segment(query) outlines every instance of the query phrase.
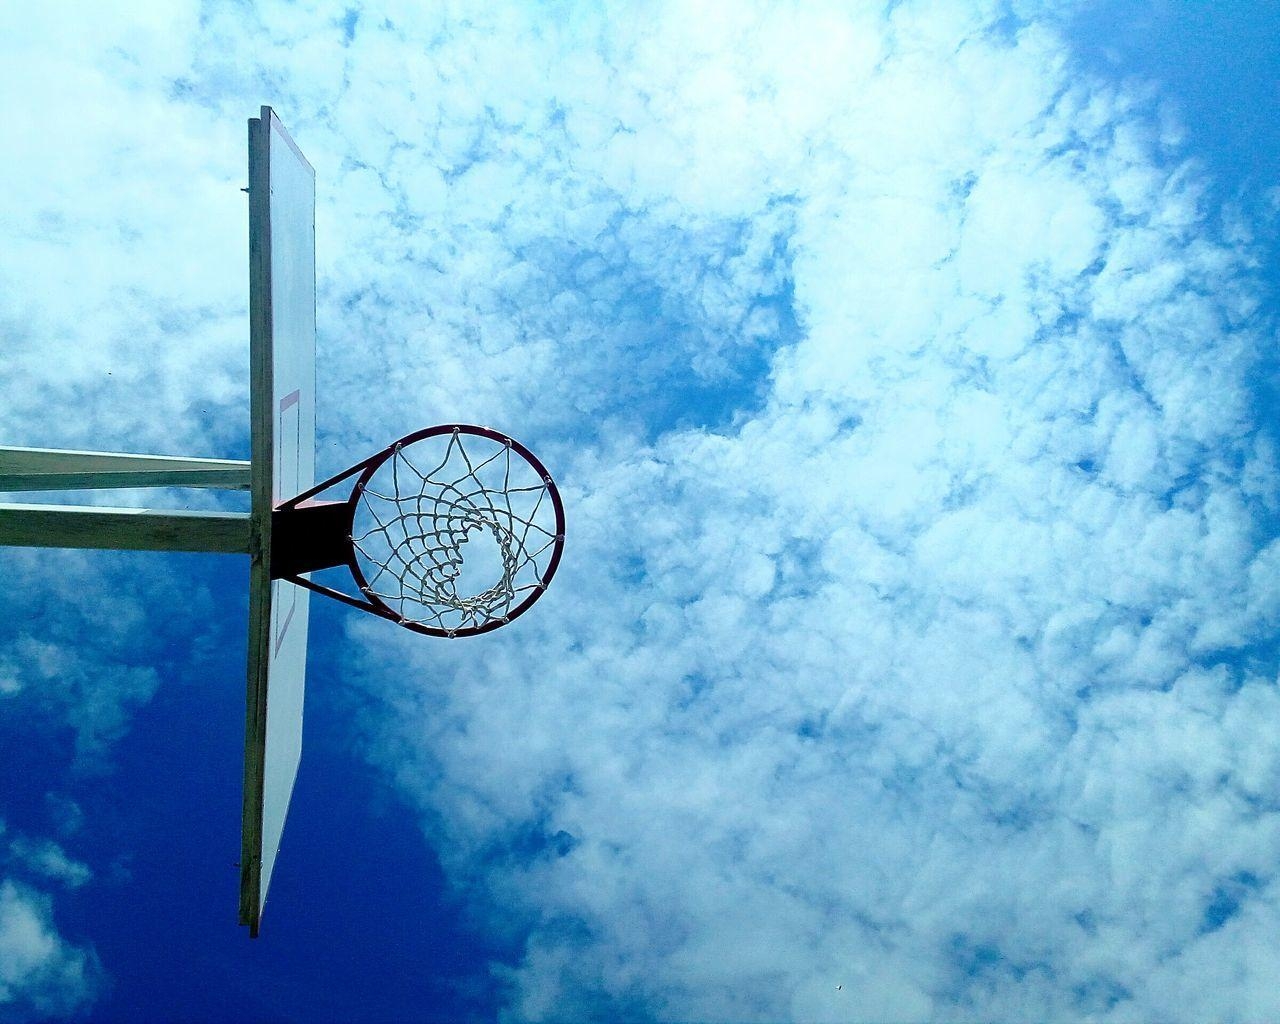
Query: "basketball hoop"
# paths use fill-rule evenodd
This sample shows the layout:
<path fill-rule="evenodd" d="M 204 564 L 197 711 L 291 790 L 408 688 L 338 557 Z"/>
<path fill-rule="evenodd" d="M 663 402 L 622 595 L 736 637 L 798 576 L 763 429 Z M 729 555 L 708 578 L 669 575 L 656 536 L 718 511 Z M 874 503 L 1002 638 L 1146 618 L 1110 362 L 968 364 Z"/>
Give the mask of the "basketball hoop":
<path fill-rule="evenodd" d="M 436 636 L 461 637 L 489 632 L 522 615 L 545 590 L 557 569 L 563 549 L 565 528 L 563 505 L 556 485 L 541 462 L 518 441 L 486 427 L 452 423 L 428 428 L 405 436 L 377 454 L 276 507 L 272 515 L 271 578 L 285 580 L 394 621 L 414 631 Z M 307 579 L 306 572 L 347 565 L 362 596 L 358 598 Z M 350 495 L 345 501 L 315 501 L 313 496 L 358 474 Z"/>
<path fill-rule="evenodd" d="M 416 632 L 445 637 L 472 636 L 496 629 L 526 612 L 550 584 L 564 551 L 565 517 L 560 495 L 545 467 L 523 445 L 490 428 L 451 423 L 415 432 L 319 485 L 315 485 L 316 172 L 270 105 L 248 121 L 248 195 L 249 460 L 0 446 L 0 491 L 87 491 L 96 489 L 198 487 L 250 492 L 250 510 L 145 508 L 0 502 L 0 546 L 175 552 L 213 552 L 249 556 L 244 764 L 238 919 L 257 937 L 301 759 L 312 591 L 397 622 Z M 356 586 L 347 593 L 308 578 L 311 573 L 346 565 Z M 355 478 L 344 500 L 320 500 L 322 492 Z"/>

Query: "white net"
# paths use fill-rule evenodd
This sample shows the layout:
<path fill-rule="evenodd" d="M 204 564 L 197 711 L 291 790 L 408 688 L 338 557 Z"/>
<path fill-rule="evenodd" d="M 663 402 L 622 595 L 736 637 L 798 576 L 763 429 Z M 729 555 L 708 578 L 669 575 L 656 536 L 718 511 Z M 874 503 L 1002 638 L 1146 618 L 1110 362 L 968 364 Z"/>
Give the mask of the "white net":
<path fill-rule="evenodd" d="M 545 589 L 558 546 L 557 509 L 551 480 L 513 449 L 511 442 L 457 429 L 398 446 L 361 489 L 351 537 L 363 577 L 363 593 L 388 607 L 403 624 L 421 626 L 450 636 L 478 631 L 505 623 Z"/>

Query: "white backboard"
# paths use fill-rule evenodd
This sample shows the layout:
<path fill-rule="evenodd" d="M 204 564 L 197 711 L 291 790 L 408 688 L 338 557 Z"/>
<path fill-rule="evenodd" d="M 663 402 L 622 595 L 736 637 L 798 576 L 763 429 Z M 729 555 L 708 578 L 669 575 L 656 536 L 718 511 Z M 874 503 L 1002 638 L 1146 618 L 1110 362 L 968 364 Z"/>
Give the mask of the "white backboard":
<path fill-rule="evenodd" d="M 270 107 L 263 106 L 260 117 L 249 121 L 250 298 L 252 534 L 240 908 L 240 920 L 256 937 L 300 761 L 310 592 L 293 584 L 271 579 L 271 513 L 275 506 L 314 485 L 314 366 L 315 320 L 314 171 Z"/>

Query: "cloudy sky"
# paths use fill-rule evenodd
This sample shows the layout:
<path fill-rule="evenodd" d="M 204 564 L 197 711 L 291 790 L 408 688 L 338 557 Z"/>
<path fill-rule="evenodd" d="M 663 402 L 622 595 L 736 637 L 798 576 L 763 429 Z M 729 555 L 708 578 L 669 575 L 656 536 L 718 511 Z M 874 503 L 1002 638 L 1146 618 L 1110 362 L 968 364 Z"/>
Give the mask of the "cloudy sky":
<path fill-rule="evenodd" d="M 1280 572 L 1276 325 L 1280 18 L 1268 4 L 1033 0 L 848 3 L 350 3 L 0 3 L 0 80 L 6 150 L 0 165 L 0 440 L 21 445 L 248 458 L 246 120 L 271 103 L 318 171 L 317 473 L 333 473 L 411 429 L 449 421 L 490 423 L 529 444 L 560 482 L 569 519 L 566 555 L 553 589 L 516 624 L 475 640 L 435 641 L 320 599 L 314 607 L 305 755 L 259 940 L 236 926 L 248 565 L 240 557 L 0 550 L 0 1019 L 994 1021 L 1280 1018 Z M 176 492 L 95 500 L 244 509 L 244 497 Z"/>

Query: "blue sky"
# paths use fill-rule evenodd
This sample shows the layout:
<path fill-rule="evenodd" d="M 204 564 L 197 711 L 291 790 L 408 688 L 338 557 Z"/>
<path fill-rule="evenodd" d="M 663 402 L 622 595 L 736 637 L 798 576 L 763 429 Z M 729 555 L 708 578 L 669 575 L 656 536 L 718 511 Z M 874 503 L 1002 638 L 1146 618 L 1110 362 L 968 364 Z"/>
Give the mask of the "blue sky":
<path fill-rule="evenodd" d="M 8 122 L 0 204 L 4 443 L 245 458 L 248 452 L 246 120 L 271 103 L 317 169 L 319 474 L 334 472 L 422 425 L 488 422 L 529 444 L 561 483 L 570 535 L 555 586 L 516 624 L 472 641 L 437 641 L 316 601 L 303 762 L 259 940 L 235 926 L 248 573 L 237 557 L 1 550 L 0 1020 L 784 1020 L 1273 1019 L 1280 1015 L 1277 686 L 1280 607 L 1276 396 L 1277 27 L 1264 4 L 934 2 L 762 5 L 77 4 L 0 8 L 0 87 Z M 161 494 L 178 506 L 243 508 L 242 497 Z"/>

